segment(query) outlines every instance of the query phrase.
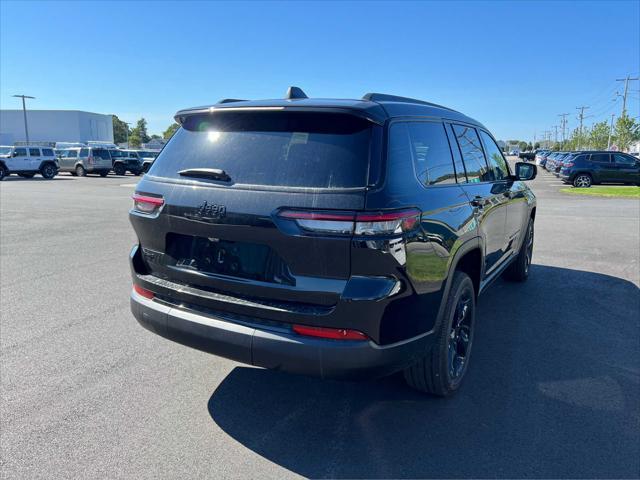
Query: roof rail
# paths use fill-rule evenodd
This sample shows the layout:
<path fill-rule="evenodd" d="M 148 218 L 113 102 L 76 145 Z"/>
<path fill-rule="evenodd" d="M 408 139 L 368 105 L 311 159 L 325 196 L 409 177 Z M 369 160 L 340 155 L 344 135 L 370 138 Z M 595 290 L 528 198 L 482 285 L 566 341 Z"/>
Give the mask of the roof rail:
<path fill-rule="evenodd" d="M 407 103 L 411 103 L 432 106 L 449 110 L 453 111 L 453 109 L 437 104 L 421 100 L 408 97 L 399 96 L 380 93 L 367 93 L 361 99 L 374 102 L 390 102 Z"/>
<path fill-rule="evenodd" d="M 285 98 L 286 99 L 303 99 L 308 98 L 308 97 L 302 89 L 298 87 L 294 86 L 290 86 L 287 91 Z"/>
<path fill-rule="evenodd" d="M 245 99 L 241 99 L 225 98 L 226 99 L 222 99 L 217 102 L 219 104 L 231 103 L 235 102 L 246 101 Z"/>

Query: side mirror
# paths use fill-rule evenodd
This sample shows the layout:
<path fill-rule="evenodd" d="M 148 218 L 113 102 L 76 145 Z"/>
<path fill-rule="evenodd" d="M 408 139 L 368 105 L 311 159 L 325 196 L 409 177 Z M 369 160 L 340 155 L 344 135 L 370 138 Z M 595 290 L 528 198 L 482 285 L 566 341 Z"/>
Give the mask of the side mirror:
<path fill-rule="evenodd" d="M 535 178 L 537 174 L 537 167 L 534 163 L 517 162 L 515 165 L 515 176 L 516 180 L 525 181 L 531 180 Z"/>

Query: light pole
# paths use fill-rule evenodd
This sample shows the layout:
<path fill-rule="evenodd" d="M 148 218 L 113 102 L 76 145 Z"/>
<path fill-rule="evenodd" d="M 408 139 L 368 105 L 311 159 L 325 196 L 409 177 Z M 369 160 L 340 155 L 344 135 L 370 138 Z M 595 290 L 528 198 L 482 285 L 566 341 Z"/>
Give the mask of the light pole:
<path fill-rule="evenodd" d="M 22 95 L 13 95 L 13 97 L 20 98 L 22 98 L 23 112 L 24 119 L 25 133 L 26 141 L 28 145 L 29 141 L 28 128 L 27 121 L 25 98 L 31 99 L 35 99 L 36 98 L 32 96 Z"/>
<path fill-rule="evenodd" d="M 129 125 L 131 125 L 132 124 L 128 122 L 124 122 L 126 126 L 125 131 L 126 129 L 126 148 L 129 149 Z"/>

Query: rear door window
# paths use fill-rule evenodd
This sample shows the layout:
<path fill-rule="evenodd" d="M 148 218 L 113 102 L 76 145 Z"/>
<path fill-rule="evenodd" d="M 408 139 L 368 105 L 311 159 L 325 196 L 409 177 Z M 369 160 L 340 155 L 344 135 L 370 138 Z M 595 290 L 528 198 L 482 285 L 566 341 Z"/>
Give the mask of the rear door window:
<path fill-rule="evenodd" d="M 70 158 L 77 158 L 78 156 L 78 150 L 69 150 L 67 155 L 66 156 Z"/>
<path fill-rule="evenodd" d="M 451 153 L 447 137 L 442 123 L 428 122 L 403 122 L 393 124 L 390 130 L 390 147 L 389 152 L 391 165 L 400 165 L 404 162 L 412 162 L 416 176 L 421 184 L 425 186 L 456 183 L 456 177 Z"/>
<path fill-rule="evenodd" d="M 591 160 L 592 162 L 605 163 L 610 163 L 610 155 L 605 153 L 599 153 L 595 154 L 591 154 Z"/>
<path fill-rule="evenodd" d="M 501 180 L 509 178 L 509 169 L 505 160 L 499 148 L 491 136 L 487 133 L 481 130 L 480 133 L 485 149 L 486 157 L 495 180 Z"/>
<path fill-rule="evenodd" d="M 87 148 L 82 148 L 80 151 L 80 157 L 88 157 L 89 153 L 89 149 Z"/>
<path fill-rule="evenodd" d="M 465 167 L 468 182 L 473 183 L 493 180 L 493 175 L 487 165 L 479 138 L 475 129 L 471 127 L 460 125 L 452 125 Z"/>
<path fill-rule="evenodd" d="M 186 118 L 181 129 L 175 133 L 154 162 L 149 174 L 161 177 L 194 179 L 178 175 L 181 170 L 199 168 L 223 169 L 233 183 L 251 185 L 314 188 L 345 188 L 364 187 L 367 183 L 371 129 L 371 123 L 353 115 L 312 112 L 217 112 L 211 115 L 194 115 Z"/>
<path fill-rule="evenodd" d="M 636 161 L 636 160 L 630 157 L 623 155 L 618 154 L 614 154 L 613 156 L 614 158 L 614 162 L 618 165 L 635 165 Z"/>
<path fill-rule="evenodd" d="M 37 148 L 29 148 L 29 155 L 35 157 L 40 156 L 40 150 Z"/>

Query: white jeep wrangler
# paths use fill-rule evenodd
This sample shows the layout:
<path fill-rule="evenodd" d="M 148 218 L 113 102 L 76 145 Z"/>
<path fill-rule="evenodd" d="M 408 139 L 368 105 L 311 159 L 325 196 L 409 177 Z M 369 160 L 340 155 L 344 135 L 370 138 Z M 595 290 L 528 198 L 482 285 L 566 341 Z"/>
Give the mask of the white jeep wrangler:
<path fill-rule="evenodd" d="M 4 146 L 0 147 L 0 181 L 9 175 L 14 173 L 24 178 L 31 178 L 38 172 L 44 179 L 52 179 L 58 172 L 58 163 L 53 146 L 29 145 L 21 146 Z"/>

